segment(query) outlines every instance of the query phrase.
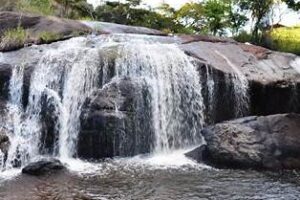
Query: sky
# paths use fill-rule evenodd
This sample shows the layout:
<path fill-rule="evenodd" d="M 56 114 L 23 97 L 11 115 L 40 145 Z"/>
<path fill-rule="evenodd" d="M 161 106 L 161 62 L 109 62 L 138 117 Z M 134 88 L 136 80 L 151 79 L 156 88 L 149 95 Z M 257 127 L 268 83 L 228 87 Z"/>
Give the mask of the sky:
<path fill-rule="evenodd" d="M 281 13 L 281 20 L 279 20 L 279 17 L 275 17 L 275 22 L 273 23 L 276 23 L 280 21 L 280 23 L 285 25 L 288 26 L 300 25 L 300 13 L 293 12 L 284 5 L 283 5 L 275 12 L 280 13 Z M 143 0 L 143 3 L 151 6 L 152 7 L 156 7 L 163 3 L 167 3 L 173 7 L 177 9 L 181 7 L 183 4 L 194 1 L 196 2 L 198 0 Z M 100 2 L 104 0 L 88 0 L 88 2 L 93 4 L 95 6 L 99 5 Z M 280 15 L 278 14 L 277 14 L 278 16 Z"/>

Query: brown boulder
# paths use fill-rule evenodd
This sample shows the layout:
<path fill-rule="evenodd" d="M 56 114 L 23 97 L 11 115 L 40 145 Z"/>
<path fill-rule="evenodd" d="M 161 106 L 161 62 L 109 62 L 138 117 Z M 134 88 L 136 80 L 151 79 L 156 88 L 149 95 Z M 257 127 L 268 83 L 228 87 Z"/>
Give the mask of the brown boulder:
<path fill-rule="evenodd" d="M 300 115 L 296 114 L 280 114 L 262 117 L 248 117 L 226 122 L 220 123 L 205 129 L 202 132 L 205 138 L 207 145 L 205 149 L 202 145 L 200 150 L 187 154 L 191 157 L 199 161 L 199 157 L 203 161 L 214 166 L 222 168 L 245 168 L 266 169 L 270 169 L 274 170 L 279 169 L 300 169 Z"/>

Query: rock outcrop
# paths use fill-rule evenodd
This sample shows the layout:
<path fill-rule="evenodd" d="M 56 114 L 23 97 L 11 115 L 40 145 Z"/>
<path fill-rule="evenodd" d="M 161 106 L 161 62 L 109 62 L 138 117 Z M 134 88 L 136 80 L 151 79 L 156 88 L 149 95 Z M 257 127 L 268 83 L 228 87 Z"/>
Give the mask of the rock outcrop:
<path fill-rule="evenodd" d="M 101 89 L 95 93 L 93 98 L 89 99 L 86 105 L 86 109 L 83 111 L 81 123 L 81 131 L 79 135 L 78 148 L 78 156 L 87 159 L 98 159 L 119 156 L 133 156 L 139 154 L 151 152 L 150 151 L 153 141 L 153 130 L 151 120 L 151 114 L 148 102 L 144 102 L 147 98 L 147 90 L 143 90 L 143 86 L 130 79 L 117 79 L 106 85 Z"/>
<path fill-rule="evenodd" d="M 43 159 L 36 162 L 31 163 L 26 166 L 22 169 L 22 173 L 25 174 L 36 176 L 38 176 L 48 174 L 57 171 L 65 169 L 65 167 L 59 160 L 51 158 L 47 159 Z"/>
<path fill-rule="evenodd" d="M 207 144 L 206 147 L 203 146 L 187 154 L 188 156 L 200 161 L 222 168 L 243 168 L 266 169 L 300 169 L 300 115 L 296 114 L 281 114 L 262 117 L 247 117 L 231 121 L 227 121 L 204 129 L 202 132 Z"/>
<path fill-rule="evenodd" d="M 285 53 L 271 51 L 267 49 L 248 44 L 242 44 L 226 39 L 222 39 L 194 37 L 190 36 L 189 38 L 181 37 L 181 43 L 179 47 L 189 55 L 197 59 L 199 64 L 199 71 L 203 80 L 211 79 L 214 83 L 213 87 L 215 98 L 215 114 L 213 122 L 218 122 L 237 117 L 232 113 L 235 105 L 232 96 L 235 88 L 228 78 L 232 76 L 238 81 L 246 83 L 247 90 L 249 98 L 249 112 L 245 115 L 269 115 L 279 113 L 286 113 L 295 112 L 300 113 L 300 97 L 300 64 L 299 59 L 296 55 Z M 204 81 L 203 89 L 206 89 L 208 81 Z"/>
<path fill-rule="evenodd" d="M 0 36 L 1 40 L 0 51 L 9 51 L 18 49 L 28 45 L 35 44 L 39 44 L 48 43 L 61 40 L 67 39 L 72 37 L 90 33 L 91 29 L 89 27 L 78 21 L 58 18 L 54 17 L 48 17 L 22 13 L 12 12 L 0 12 Z M 9 30 L 14 30 L 19 27 L 25 32 L 17 39 L 13 40 L 10 40 L 15 38 L 5 38 L 5 32 Z"/>
<path fill-rule="evenodd" d="M 84 21 L 82 22 L 91 28 L 92 28 L 94 32 L 101 34 L 111 34 L 115 33 L 132 34 L 154 35 L 163 36 L 167 36 L 167 34 L 166 34 L 161 31 L 144 27 L 135 26 L 131 26 L 119 24 L 110 23 L 106 22 L 96 22 Z"/>
<path fill-rule="evenodd" d="M 177 44 L 190 58 L 196 65 L 201 76 L 202 92 L 206 107 L 207 125 L 245 115 L 264 115 L 295 112 L 300 113 L 300 88 L 299 57 L 291 54 L 276 52 L 252 45 L 240 44 L 230 39 L 201 36 L 165 36 L 159 31 L 145 28 L 120 25 L 99 22 L 91 23 L 71 21 L 59 19 L 29 15 L 22 15 L 21 26 L 34 35 L 49 30 L 55 30 L 67 37 L 76 35 L 77 30 L 86 34 L 93 29 L 99 33 L 105 34 L 101 38 L 93 37 L 83 37 L 42 45 L 35 45 L 15 51 L 0 53 L 0 108 L 8 99 L 8 88 L 12 70 L 16 66 L 24 66 L 23 95 L 23 106 L 25 110 L 28 100 L 31 74 L 35 67 L 44 62 L 47 64 L 57 62 L 66 52 L 73 56 L 78 50 L 93 49 L 99 55 L 98 59 L 108 63 L 99 64 L 100 77 L 98 91 L 86 103 L 83 110 L 81 120 L 81 129 L 79 134 L 77 155 L 82 158 L 95 159 L 118 156 L 132 156 L 137 154 L 150 152 L 153 141 L 153 132 L 150 121 L 151 117 L 149 113 L 143 111 L 151 109 L 146 106 L 151 104 L 143 103 L 138 97 L 150 95 L 143 90 L 143 86 L 138 84 L 133 80 L 111 78 L 115 75 L 114 67 L 118 54 L 117 43 L 134 36 L 134 39 L 157 42 L 164 44 Z M 53 146 L 56 141 L 54 128 L 57 118 L 53 117 L 51 107 L 42 107 L 46 109 L 41 112 L 42 127 L 44 132 L 41 137 L 44 142 L 42 147 L 42 153 L 53 154 Z M 0 36 L 6 30 L 17 27 L 18 14 L 10 12 L 0 12 Z M 245 82 L 247 102 L 250 109 L 242 113 L 235 113 L 239 106 L 236 99 L 239 95 L 235 90 L 242 89 Z M 114 38 L 116 45 L 98 49 L 102 42 Z M 110 37 L 113 33 L 127 33 L 140 34 L 136 36 L 129 35 Z M 64 61 L 58 64 L 64 67 L 68 61 Z M 108 71 L 103 70 L 105 64 L 109 65 Z M 142 110 L 136 110 L 138 103 Z M 3 19 L 10 20 L 8 24 Z M 47 57 L 48 53 L 55 53 Z"/>

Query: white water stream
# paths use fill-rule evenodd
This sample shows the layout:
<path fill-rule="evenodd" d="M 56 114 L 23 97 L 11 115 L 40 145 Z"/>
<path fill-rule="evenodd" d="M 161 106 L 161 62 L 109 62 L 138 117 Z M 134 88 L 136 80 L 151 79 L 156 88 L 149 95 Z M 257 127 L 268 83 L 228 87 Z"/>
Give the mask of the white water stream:
<path fill-rule="evenodd" d="M 172 165 L 196 164 L 183 156 L 184 152 L 180 150 L 202 143 L 202 138 L 200 131 L 204 123 L 204 109 L 201 84 L 199 73 L 190 58 L 174 44 L 161 43 L 149 36 L 119 35 L 112 36 L 80 37 L 57 43 L 54 47 L 45 45 L 42 56 L 38 60 L 31 75 L 27 106 L 23 108 L 23 91 L 25 70 L 23 66 L 14 66 L 9 88 L 10 96 L 7 107 L 6 130 L 8 130 L 11 143 L 6 164 L 2 166 L 2 170 L 12 169 L 14 167 L 21 167 L 35 160 L 44 155 L 42 149 L 44 144 L 41 139 L 45 133 L 50 117 L 54 124 L 54 128 L 51 133 L 54 141 L 54 147 L 49 156 L 58 157 L 71 166 L 77 161 L 73 159 L 77 152 L 77 141 L 80 130 L 80 116 L 86 99 L 92 95 L 94 91 L 114 81 L 124 78 L 129 78 L 142 86 L 146 85 L 150 97 L 147 101 L 151 108 L 151 118 L 150 122 L 154 130 L 154 137 L 152 153 L 158 157 L 150 156 L 142 161 L 150 164 L 157 163 L 166 164 L 165 160 Z M 238 70 L 234 84 L 237 100 L 237 108 L 244 109 L 247 95 L 245 79 Z M 213 110 L 214 88 L 214 82 L 209 70 L 207 70 L 207 85 L 209 89 L 209 107 Z M 114 77 L 109 76 L 111 64 L 108 62 L 114 59 Z M 235 71 L 235 68 L 228 59 L 219 53 L 228 63 Z M 145 97 L 141 95 L 134 97 L 140 101 Z M 116 112 L 118 112 L 118 105 L 116 105 Z M 108 49 L 111 53 L 106 55 Z"/>

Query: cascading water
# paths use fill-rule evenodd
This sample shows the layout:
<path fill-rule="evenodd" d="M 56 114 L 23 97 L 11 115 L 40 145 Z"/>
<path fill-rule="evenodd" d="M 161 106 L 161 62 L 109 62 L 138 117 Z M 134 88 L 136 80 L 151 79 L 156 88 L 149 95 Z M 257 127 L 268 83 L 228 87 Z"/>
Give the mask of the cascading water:
<path fill-rule="evenodd" d="M 220 52 L 216 50 L 215 52 L 226 61 L 229 66 L 230 66 L 234 73 L 228 75 L 227 78 L 231 83 L 232 84 L 227 83 L 228 86 L 231 85 L 233 86 L 233 99 L 235 100 L 234 105 L 235 113 L 235 117 L 240 117 L 245 116 L 248 114 L 249 108 L 249 97 L 248 93 L 249 85 L 248 81 L 244 74 L 238 69 L 238 67 L 233 64 L 225 55 Z"/>
<path fill-rule="evenodd" d="M 202 100 L 200 79 L 194 66 L 186 55 L 179 48 L 172 44 L 148 44 L 144 42 L 129 42 L 122 45 L 119 49 L 119 53 L 120 57 L 116 60 L 116 77 L 129 77 L 133 79 L 140 79 L 142 84 L 146 83 L 150 90 L 151 97 L 150 102 L 152 110 L 152 119 L 155 135 L 155 139 L 154 152 L 164 152 L 189 146 L 195 144 L 201 140 L 201 135 L 199 132 L 203 124 L 203 100 Z"/>
<path fill-rule="evenodd" d="M 43 55 L 39 59 L 31 75 L 27 106 L 23 107 L 22 103 L 24 82 L 23 78 L 24 72 L 23 66 L 15 67 L 10 83 L 10 99 L 7 106 L 8 110 L 7 118 L 11 144 L 9 151 L 5 168 L 10 168 L 16 166 L 22 166 L 44 154 L 55 156 L 66 159 L 76 156 L 78 135 L 81 128 L 81 119 L 82 109 L 88 99 L 96 90 L 105 88 L 107 85 L 127 78 L 145 90 L 149 94 L 146 98 L 143 92 L 136 93 L 137 106 L 150 108 L 151 118 L 147 123 L 151 123 L 149 127 L 153 127 L 154 137 L 152 153 L 164 153 L 198 144 L 203 140 L 200 131 L 204 123 L 204 109 L 200 77 L 193 60 L 180 50 L 176 44 L 162 43 L 154 37 L 146 36 L 122 35 L 112 35 L 110 36 L 96 36 L 75 38 L 55 44 L 54 48 L 43 48 Z M 238 114 L 246 110 L 247 100 L 247 89 L 248 83 L 242 73 L 237 70 L 235 66 L 231 65 L 237 74 L 232 77 Z M 214 90 L 215 85 L 211 70 L 207 69 L 208 104 L 209 110 L 213 110 L 215 97 Z M 140 116 L 134 117 L 137 128 L 141 123 Z M 53 143 L 53 149 L 48 151 L 44 149 L 49 146 L 48 142 Z M 115 102 L 115 112 L 119 112 L 117 102 Z M 148 107 L 142 104 L 147 101 Z M 222 56 L 229 64 L 229 60 Z M 47 136 L 50 132 L 51 137 Z M 48 127 L 50 123 L 52 127 Z"/>
<path fill-rule="evenodd" d="M 216 84 L 214 79 L 213 72 L 212 68 L 208 65 L 206 63 L 205 68 L 205 74 L 206 80 L 205 78 L 205 83 L 203 84 L 206 89 L 207 102 L 206 105 L 206 121 L 213 123 L 214 121 L 215 116 L 216 96 L 215 86 Z"/>
<path fill-rule="evenodd" d="M 22 103 L 23 87 L 23 80 L 24 68 L 21 64 L 21 66 L 14 66 L 9 86 L 10 89 L 9 92 L 8 110 L 6 117 L 5 129 L 8 130 L 11 145 L 9 149 L 5 168 L 10 168 L 18 164 L 20 160 L 24 160 L 26 156 L 26 153 L 23 153 L 25 150 L 30 148 L 30 144 L 27 140 L 27 137 L 21 134 L 22 124 L 21 126 L 23 107 Z"/>
<path fill-rule="evenodd" d="M 8 103 L 8 124 L 10 132 L 10 137 L 11 145 L 8 153 L 7 164 L 6 168 L 23 165 L 27 163 L 39 155 L 42 142 L 40 140 L 42 133 L 46 127 L 41 118 L 46 107 L 51 107 L 56 121 L 54 132 L 57 141 L 54 148 L 58 150 L 60 157 L 71 157 L 74 155 L 77 135 L 80 128 L 80 122 L 79 120 L 81 107 L 87 97 L 97 85 L 98 81 L 98 68 L 99 62 L 97 49 L 85 48 L 79 45 L 77 46 L 71 43 L 65 43 L 63 47 L 59 50 L 47 50 L 37 64 L 31 77 L 28 101 L 28 105 L 25 111 L 22 107 L 23 68 L 19 67 L 14 68 L 10 83 L 10 99 Z M 53 151 L 53 156 L 57 152 Z"/>

